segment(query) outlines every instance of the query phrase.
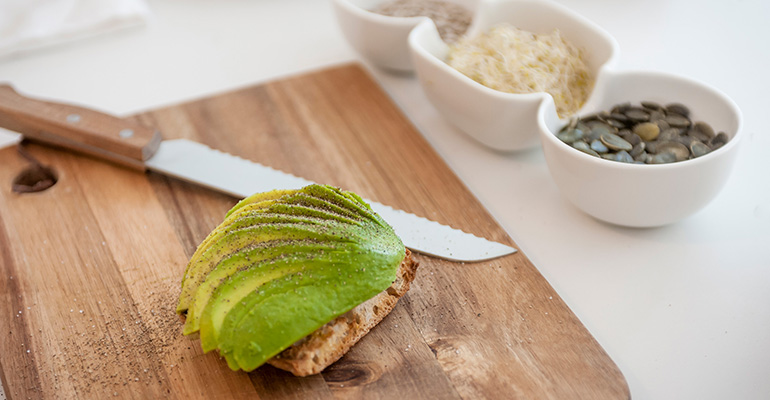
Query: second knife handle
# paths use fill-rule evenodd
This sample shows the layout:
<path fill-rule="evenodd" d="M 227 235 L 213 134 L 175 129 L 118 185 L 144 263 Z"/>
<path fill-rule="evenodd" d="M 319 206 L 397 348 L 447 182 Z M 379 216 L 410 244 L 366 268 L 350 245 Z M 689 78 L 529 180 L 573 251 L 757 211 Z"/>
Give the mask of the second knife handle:
<path fill-rule="evenodd" d="M 160 133 L 139 124 L 86 108 L 30 98 L 19 94 L 8 84 L 0 84 L 0 127 L 21 133 L 25 138 L 85 153 L 137 169 L 146 170 L 144 162 L 156 152 L 161 141 Z"/>

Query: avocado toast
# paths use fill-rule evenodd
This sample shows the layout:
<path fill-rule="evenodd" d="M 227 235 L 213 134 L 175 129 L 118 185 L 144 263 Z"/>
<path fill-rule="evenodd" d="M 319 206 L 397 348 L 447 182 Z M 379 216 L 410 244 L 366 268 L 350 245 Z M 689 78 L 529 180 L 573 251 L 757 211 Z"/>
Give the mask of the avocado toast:
<path fill-rule="evenodd" d="M 409 287 L 417 266 L 391 227 L 384 221 L 356 194 L 328 186 L 312 185 L 298 190 L 283 190 L 255 194 L 241 201 L 227 213 L 223 222 L 201 243 L 188 264 L 183 280 L 177 313 L 185 316 L 184 335 L 199 333 L 203 351 L 218 350 L 233 370 L 251 371 L 266 362 L 301 376 L 317 373 L 338 359 L 389 312 Z"/>

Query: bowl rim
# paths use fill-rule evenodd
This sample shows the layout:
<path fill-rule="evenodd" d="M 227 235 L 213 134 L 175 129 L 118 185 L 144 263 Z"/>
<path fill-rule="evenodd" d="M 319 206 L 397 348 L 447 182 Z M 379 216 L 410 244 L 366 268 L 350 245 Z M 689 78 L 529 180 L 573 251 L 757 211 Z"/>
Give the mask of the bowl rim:
<path fill-rule="evenodd" d="M 365 19 L 369 22 L 380 24 L 389 25 L 396 27 L 405 27 L 416 26 L 424 20 L 430 20 L 430 18 L 426 16 L 400 17 L 396 16 L 390 16 L 377 13 L 354 4 L 349 0 L 332 0 L 334 4 L 361 18 Z"/>

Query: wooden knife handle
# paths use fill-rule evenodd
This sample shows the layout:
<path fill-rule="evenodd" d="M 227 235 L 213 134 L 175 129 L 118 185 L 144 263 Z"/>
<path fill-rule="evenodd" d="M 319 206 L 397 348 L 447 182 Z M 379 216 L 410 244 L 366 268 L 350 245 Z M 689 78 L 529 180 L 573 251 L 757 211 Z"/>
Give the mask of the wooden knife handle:
<path fill-rule="evenodd" d="M 19 94 L 9 84 L 0 84 L 0 126 L 20 133 L 28 139 L 74 150 L 134 168 L 142 170 L 146 169 L 144 162 L 156 152 L 161 142 L 161 136 L 159 132 L 136 123 L 93 110 L 76 106 L 34 99 Z"/>

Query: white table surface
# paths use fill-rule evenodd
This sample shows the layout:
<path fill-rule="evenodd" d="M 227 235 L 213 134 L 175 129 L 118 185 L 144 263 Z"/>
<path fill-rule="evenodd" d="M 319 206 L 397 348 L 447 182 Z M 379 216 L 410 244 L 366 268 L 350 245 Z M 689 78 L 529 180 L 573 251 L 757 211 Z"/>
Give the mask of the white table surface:
<path fill-rule="evenodd" d="M 666 0 L 634 1 L 564 0 L 560 2 L 604 27 L 621 45 L 619 69 L 652 69 L 690 76 L 720 88 L 743 109 L 745 136 L 731 179 L 717 198 L 698 214 L 668 227 L 639 230 L 609 226 L 584 215 L 565 200 L 550 179 L 541 150 L 507 155 L 484 148 L 445 122 L 426 100 L 414 76 L 399 76 L 371 68 L 373 75 L 457 174 L 492 213 L 611 356 L 625 375 L 634 399 L 770 399 L 770 165 L 769 105 L 770 75 L 770 2 L 763 0 L 726 1 Z M 329 2 L 319 0 L 147 0 L 154 14 L 150 25 L 0 60 L 0 81 L 8 81 L 27 94 L 84 104 L 122 115 L 218 93 L 280 77 L 359 59 L 338 30 Z"/>

